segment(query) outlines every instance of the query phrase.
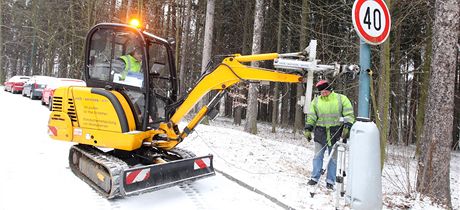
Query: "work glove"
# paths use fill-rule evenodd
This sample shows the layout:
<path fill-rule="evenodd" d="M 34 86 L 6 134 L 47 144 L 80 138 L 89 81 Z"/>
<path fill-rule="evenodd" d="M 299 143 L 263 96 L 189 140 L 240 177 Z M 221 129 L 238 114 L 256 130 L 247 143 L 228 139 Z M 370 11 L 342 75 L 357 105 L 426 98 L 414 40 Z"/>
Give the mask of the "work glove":
<path fill-rule="evenodd" d="M 344 127 L 342 131 L 341 139 L 342 138 L 344 140 L 348 139 L 349 137 L 350 131 L 348 127 Z"/>
<path fill-rule="evenodd" d="M 304 130 L 304 135 L 308 142 L 310 142 L 312 139 L 312 135 L 311 131 L 307 130 Z"/>

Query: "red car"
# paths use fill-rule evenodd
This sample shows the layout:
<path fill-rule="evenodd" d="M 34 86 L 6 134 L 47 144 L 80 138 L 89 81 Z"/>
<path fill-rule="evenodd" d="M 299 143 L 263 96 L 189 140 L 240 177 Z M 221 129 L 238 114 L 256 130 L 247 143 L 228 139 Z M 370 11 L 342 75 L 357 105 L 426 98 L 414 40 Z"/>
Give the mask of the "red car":
<path fill-rule="evenodd" d="M 13 93 L 13 94 L 22 92 L 24 83 L 30 79 L 30 77 L 26 76 L 15 76 L 11 78 L 6 82 L 4 83 L 5 87 L 4 86 L 4 91 L 8 91 Z"/>
<path fill-rule="evenodd" d="M 42 105 L 44 105 L 48 104 L 50 111 L 52 108 L 52 99 L 56 88 L 64 86 L 86 86 L 86 84 L 83 80 L 67 78 L 55 78 L 54 80 L 49 82 L 44 89 L 42 93 L 42 97 L 41 99 Z"/>

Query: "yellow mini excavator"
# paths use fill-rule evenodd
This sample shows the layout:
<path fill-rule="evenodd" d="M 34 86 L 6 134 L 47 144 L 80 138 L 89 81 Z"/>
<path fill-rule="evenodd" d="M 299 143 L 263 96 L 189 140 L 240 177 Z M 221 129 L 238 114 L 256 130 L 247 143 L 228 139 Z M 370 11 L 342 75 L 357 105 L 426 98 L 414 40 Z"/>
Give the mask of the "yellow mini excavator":
<path fill-rule="evenodd" d="M 251 61 L 274 60 L 284 54 L 271 53 L 244 56 L 237 54 L 230 55 L 204 73 L 195 85 L 182 98 L 178 99 L 178 84 L 171 42 L 140 29 L 125 24 L 103 23 L 95 26 L 88 32 L 86 40 L 84 76 L 88 87 L 60 87 L 55 91 L 48 126 L 48 133 L 52 139 L 77 143 L 71 147 L 69 154 L 69 165 L 74 174 L 86 182 L 99 193 L 108 198 L 122 197 L 171 186 L 184 182 L 215 175 L 212 155 L 198 157 L 191 152 L 175 147 L 187 137 L 205 116 L 215 117 L 217 113 L 216 106 L 228 88 L 242 81 L 267 81 L 297 83 L 303 82 L 303 72 L 286 73 L 268 69 L 251 67 L 243 64 Z M 177 125 L 203 96 L 211 91 L 216 91 L 215 97 L 197 113 L 181 131 Z M 142 58 L 134 56 L 136 50 L 142 54 Z"/>

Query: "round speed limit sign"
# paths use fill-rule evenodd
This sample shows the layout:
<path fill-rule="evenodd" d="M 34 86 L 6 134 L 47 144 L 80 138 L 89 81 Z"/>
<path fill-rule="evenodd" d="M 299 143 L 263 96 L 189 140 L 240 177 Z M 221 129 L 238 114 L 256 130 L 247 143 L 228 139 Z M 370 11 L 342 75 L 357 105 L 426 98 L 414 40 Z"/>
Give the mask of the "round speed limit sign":
<path fill-rule="evenodd" d="M 386 40 L 389 35 L 391 24 L 391 19 L 389 11 L 384 1 L 382 0 L 355 0 L 352 11 L 352 19 L 354 27 L 360 38 L 364 40 L 367 44 L 377 45 L 382 43 Z"/>

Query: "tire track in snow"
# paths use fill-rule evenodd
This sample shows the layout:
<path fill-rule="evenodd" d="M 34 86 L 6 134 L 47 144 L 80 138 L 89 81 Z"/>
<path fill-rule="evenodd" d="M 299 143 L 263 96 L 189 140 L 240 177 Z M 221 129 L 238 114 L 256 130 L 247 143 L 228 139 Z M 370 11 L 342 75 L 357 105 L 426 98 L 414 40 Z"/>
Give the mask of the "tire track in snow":
<path fill-rule="evenodd" d="M 246 183 L 222 171 L 215 168 L 214 168 L 216 172 L 218 172 L 228 179 L 236 183 L 245 188 L 258 194 L 263 196 L 272 202 L 285 209 L 290 210 L 295 210 L 295 208 L 290 206 L 271 196 L 254 187 L 253 187 Z"/>
<path fill-rule="evenodd" d="M 108 200 L 96 191 L 93 189 L 91 189 L 92 193 L 91 198 L 97 205 L 96 209 L 102 210 L 106 210 L 119 209 L 119 205 L 115 202 L 110 202 L 112 201 Z"/>
<path fill-rule="evenodd" d="M 189 197 L 195 205 L 196 207 L 196 209 L 198 209 L 202 210 L 207 209 L 203 204 L 202 199 L 203 201 L 201 193 L 190 183 L 185 183 L 187 184 L 181 184 L 179 187 L 180 189 L 184 191 L 188 198 Z"/>
<path fill-rule="evenodd" d="M 118 203 L 116 199 L 115 201 L 107 201 L 109 202 L 111 207 L 109 208 L 113 210 L 114 209 L 121 209 L 121 207 L 119 203 L 119 201 Z"/>

